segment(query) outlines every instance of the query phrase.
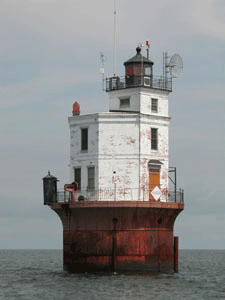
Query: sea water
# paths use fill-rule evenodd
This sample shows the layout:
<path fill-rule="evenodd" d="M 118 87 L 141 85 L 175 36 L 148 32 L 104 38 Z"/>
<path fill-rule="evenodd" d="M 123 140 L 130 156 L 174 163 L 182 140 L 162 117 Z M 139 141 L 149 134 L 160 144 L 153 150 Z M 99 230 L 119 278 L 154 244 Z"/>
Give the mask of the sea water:
<path fill-rule="evenodd" d="M 98 274 L 69 274 L 63 270 L 62 260 L 63 254 L 61 250 L 0 250 L 0 300 L 31 300 L 41 299 L 45 300 L 52 299 L 68 300 L 73 299 L 89 299 L 108 300 L 112 299 L 123 300 L 127 299 L 131 300 L 148 299 L 187 299 L 189 300 L 194 299 L 198 300 L 205 299 L 225 299 L 225 250 L 179 250 L 179 273 L 173 274 L 155 274 L 153 275 L 144 273 L 140 274 L 108 274 L 104 273 Z"/>

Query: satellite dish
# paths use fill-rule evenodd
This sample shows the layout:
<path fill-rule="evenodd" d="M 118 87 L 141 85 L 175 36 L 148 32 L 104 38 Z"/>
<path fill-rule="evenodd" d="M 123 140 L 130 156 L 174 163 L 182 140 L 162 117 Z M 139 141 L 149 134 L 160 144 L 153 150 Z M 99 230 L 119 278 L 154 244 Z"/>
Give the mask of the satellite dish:
<path fill-rule="evenodd" d="M 168 66 L 170 71 L 170 74 L 172 78 L 176 78 L 180 76 L 181 76 L 183 68 L 183 62 L 181 56 L 177 54 L 174 54 L 170 59 Z"/>

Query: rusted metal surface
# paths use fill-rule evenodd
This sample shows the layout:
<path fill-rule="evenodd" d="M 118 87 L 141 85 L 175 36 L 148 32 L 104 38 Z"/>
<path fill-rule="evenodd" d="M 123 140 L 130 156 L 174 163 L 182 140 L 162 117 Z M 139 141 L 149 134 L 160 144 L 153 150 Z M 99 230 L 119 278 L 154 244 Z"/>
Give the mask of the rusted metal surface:
<path fill-rule="evenodd" d="M 63 226 L 64 252 L 64 267 L 71 272 L 112 271 L 124 271 L 131 270 L 135 271 L 174 272 L 174 251 L 173 228 L 174 222 L 178 214 L 182 211 L 183 207 L 182 203 L 161 203 L 163 202 L 147 203 L 138 201 L 116 202 L 97 202 L 53 203 L 52 208 L 61 218 Z"/>
<path fill-rule="evenodd" d="M 64 186 L 64 190 L 70 192 L 71 196 L 70 195 L 70 200 L 71 202 L 75 202 L 76 200 L 76 190 L 78 189 L 78 185 L 75 181 L 70 184 L 65 184 Z"/>
<path fill-rule="evenodd" d="M 108 208 L 115 207 L 125 207 L 123 208 L 130 207 L 134 207 L 155 208 L 171 208 L 184 210 L 184 203 L 182 202 L 180 203 L 176 202 L 171 202 L 151 201 L 100 201 L 85 201 L 83 202 L 77 202 L 71 203 L 65 202 L 66 205 L 71 208 L 93 208 L 110 207 Z M 53 210 L 61 208 L 62 204 L 63 203 L 57 202 L 55 202 L 51 204 L 51 206 Z"/>
<path fill-rule="evenodd" d="M 174 272 L 178 272 L 178 243 L 179 239 L 176 235 L 176 237 L 174 237 Z"/>

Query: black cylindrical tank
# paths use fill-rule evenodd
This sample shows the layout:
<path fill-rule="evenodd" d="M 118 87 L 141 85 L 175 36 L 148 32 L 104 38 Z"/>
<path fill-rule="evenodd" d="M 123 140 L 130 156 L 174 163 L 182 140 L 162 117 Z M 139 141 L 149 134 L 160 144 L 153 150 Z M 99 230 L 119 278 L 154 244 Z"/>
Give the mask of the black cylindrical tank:
<path fill-rule="evenodd" d="M 56 177 L 52 176 L 49 170 L 47 177 L 46 175 L 43 179 L 43 183 L 44 199 L 44 205 L 51 205 L 52 202 L 56 202 L 57 198 L 57 181 L 58 181 Z"/>

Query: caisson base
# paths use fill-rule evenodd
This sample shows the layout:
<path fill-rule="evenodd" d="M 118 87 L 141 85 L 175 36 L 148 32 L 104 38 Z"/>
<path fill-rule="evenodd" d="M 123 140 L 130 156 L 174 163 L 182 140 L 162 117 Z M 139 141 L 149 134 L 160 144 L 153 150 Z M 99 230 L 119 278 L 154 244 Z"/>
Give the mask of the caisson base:
<path fill-rule="evenodd" d="M 114 202 L 102 201 L 99 202 L 52 203 L 52 208 L 59 216 L 62 221 L 63 231 L 64 269 L 75 273 L 103 271 L 109 272 L 130 271 L 171 272 L 177 271 L 176 264 L 177 243 L 174 243 L 173 228 L 176 217 L 183 209 L 183 203 L 172 203 L 129 201 Z"/>

